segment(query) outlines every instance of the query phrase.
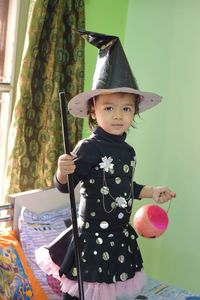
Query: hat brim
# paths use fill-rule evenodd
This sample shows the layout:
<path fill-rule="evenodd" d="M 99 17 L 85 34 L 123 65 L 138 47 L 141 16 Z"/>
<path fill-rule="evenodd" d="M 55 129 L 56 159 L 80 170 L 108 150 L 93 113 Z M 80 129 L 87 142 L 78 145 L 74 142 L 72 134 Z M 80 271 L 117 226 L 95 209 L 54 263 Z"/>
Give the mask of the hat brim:
<path fill-rule="evenodd" d="M 83 92 L 77 95 L 70 100 L 68 104 L 68 109 L 71 114 L 76 117 L 85 118 L 88 114 L 88 100 L 96 96 L 100 95 L 116 93 L 128 93 L 138 95 L 140 96 L 139 109 L 139 113 L 143 112 L 153 107 L 162 101 L 162 97 L 154 93 L 149 92 L 145 92 L 138 90 L 130 88 L 124 87 L 119 87 L 121 88 L 107 89 L 100 89 L 92 90 L 87 92 Z"/>

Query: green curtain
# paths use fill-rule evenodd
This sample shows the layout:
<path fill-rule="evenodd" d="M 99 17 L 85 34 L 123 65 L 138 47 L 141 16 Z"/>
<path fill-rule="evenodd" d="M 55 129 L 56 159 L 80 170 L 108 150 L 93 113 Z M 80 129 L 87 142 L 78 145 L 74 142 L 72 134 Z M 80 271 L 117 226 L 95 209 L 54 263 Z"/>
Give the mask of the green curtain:
<path fill-rule="evenodd" d="M 84 28 L 84 0 L 32 0 L 30 4 L 29 23 L 25 40 L 25 48 L 23 60 L 18 83 L 18 94 L 14 109 L 9 139 L 9 145 L 10 153 L 7 166 L 7 174 L 5 180 L 6 189 L 5 194 L 52 186 L 53 181 L 53 176 L 56 170 L 58 156 L 64 152 L 63 144 L 61 123 L 59 101 L 59 92 L 63 90 L 66 94 L 66 101 L 78 93 L 83 92 L 84 68 L 84 44 L 75 30 L 79 28 Z M 82 120 L 74 118 L 69 115 L 69 138 L 72 149 L 77 142 L 82 136 Z"/>

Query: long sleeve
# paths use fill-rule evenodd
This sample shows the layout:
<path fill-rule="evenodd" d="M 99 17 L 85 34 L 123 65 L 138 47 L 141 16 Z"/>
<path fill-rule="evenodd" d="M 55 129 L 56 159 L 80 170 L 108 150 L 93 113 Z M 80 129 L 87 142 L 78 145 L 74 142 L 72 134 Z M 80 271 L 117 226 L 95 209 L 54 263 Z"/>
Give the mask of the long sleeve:
<path fill-rule="evenodd" d="M 94 147 L 92 143 L 91 143 L 86 139 L 80 141 L 75 148 L 73 152 L 77 155 L 77 158 L 75 159 L 74 160 L 76 167 L 75 171 L 72 176 L 73 177 L 73 181 L 74 187 L 75 188 L 78 183 L 87 176 L 94 162 L 95 158 Z M 58 180 L 55 173 L 54 178 L 54 184 L 57 189 L 61 192 L 64 193 L 68 193 L 68 183 L 64 184 L 61 184 Z"/>
<path fill-rule="evenodd" d="M 56 176 L 56 174 L 55 174 L 53 179 L 54 185 L 60 192 L 64 193 L 68 193 L 68 183 L 66 184 L 61 184 L 58 180 Z"/>
<path fill-rule="evenodd" d="M 136 199 L 140 199 L 138 200 L 142 199 L 139 197 L 141 191 L 144 186 L 144 185 L 139 184 L 134 181 L 133 183 L 134 185 L 134 198 Z"/>

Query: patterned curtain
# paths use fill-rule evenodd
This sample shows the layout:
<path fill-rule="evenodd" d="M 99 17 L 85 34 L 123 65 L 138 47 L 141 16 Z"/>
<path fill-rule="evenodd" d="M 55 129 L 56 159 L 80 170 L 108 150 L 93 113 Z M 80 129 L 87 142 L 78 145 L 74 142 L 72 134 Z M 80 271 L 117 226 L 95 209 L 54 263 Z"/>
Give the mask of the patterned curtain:
<path fill-rule="evenodd" d="M 27 190 L 52 186 L 52 179 L 57 167 L 57 161 L 58 157 L 63 151 L 63 145 L 60 112 L 59 101 L 59 91 L 65 91 L 67 101 L 76 94 L 83 90 L 84 70 L 84 45 L 82 40 L 76 32 L 77 28 L 84 28 L 84 0 L 31 0 L 29 16 L 29 23 L 25 40 L 25 50 L 18 85 L 18 94 L 14 109 L 9 139 L 9 145 L 10 153 L 7 168 L 7 175 L 5 181 L 6 190 L 4 200 L 5 202 L 7 193 L 14 193 Z M 82 120 L 74 118 L 69 115 L 69 137 L 72 149 L 77 141 L 81 138 L 82 130 Z"/>

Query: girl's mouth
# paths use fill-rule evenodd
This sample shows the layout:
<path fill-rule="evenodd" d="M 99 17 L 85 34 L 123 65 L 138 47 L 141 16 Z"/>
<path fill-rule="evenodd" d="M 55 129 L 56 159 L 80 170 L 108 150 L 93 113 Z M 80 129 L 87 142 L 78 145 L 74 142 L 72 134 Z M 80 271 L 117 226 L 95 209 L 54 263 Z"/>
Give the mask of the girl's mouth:
<path fill-rule="evenodd" d="M 122 124 L 112 124 L 113 127 L 122 127 L 124 125 Z"/>

